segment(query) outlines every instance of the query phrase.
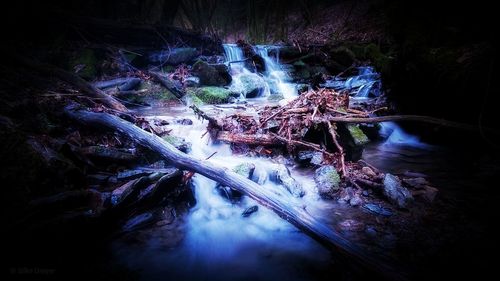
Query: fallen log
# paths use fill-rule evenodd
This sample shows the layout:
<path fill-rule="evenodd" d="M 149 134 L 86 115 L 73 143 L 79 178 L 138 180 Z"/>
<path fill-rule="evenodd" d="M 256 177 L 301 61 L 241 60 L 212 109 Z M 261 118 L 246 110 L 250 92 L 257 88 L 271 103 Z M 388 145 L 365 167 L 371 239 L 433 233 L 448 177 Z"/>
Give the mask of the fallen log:
<path fill-rule="evenodd" d="M 105 93 L 76 75 L 52 65 L 40 62 L 34 60 L 30 60 L 20 56 L 14 55 L 14 59 L 21 63 L 21 64 L 38 72 L 44 74 L 48 76 L 54 76 L 58 78 L 80 90 L 89 96 L 98 100 L 105 105 L 115 110 L 123 112 L 127 112 L 128 110 L 123 104 L 111 96 Z"/>
<path fill-rule="evenodd" d="M 216 139 L 222 141 L 233 143 L 247 144 L 252 145 L 278 145 L 282 142 L 278 140 L 270 135 L 266 134 L 236 134 L 226 131 L 218 131 Z"/>
<path fill-rule="evenodd" d="M 367 117 L 368 118 L 360 117 L 338 117 L 332 116 L 326 117 L 326 121 L 336 122 L 341 123 L 376 123 L 392 121 L 416 121 L 439 125 L 449 127 L 466 130 L 474 131 L 478 131 L 479 127 L 471 125 L 442 119 L 428 116 L 412 115 L 393 115 L 391 116 Z"/>
<path fill-rule="evenodd" d="M 107 113 L 98 113 L 81 110 L 74 106 L 70 106 L 65 109 L 66 116 L 83 124 L 92 126 L 102 129 L 114 130 L 128 137 L 137 143 L 154 151 L 180 169 L 192 171 L 207 177 L 225 186 L 231 187 L 247 195 L 255 200 L 260 204 L 272 210 L 281 217 L 294 225 L 305 233 L 336 253 L 340 253 L 352 261 L 368 270 L 373 271 L 392 279 L 404 279 L 399 267 L 395 268 L 389 265 L 384 258 L 379 256 L 375 257 L 370 255 L 340 235 L 329 226 L 324 224 L 308 213 L 304 206 L 293 204 L 278 196 L 271 191 L 228 169 L 215 165 L 209 161 L 204 161 L 183 153 L 170 144 L 159 137 L 143 130 L 129 122 Z"/>
<path fill-rule="evenodd" d="M 180 88 L 176 86 L 174 82 L 167 77 L 163 76 L 160 74 L 156 72 L 150 71 L 148 71 L 148 75 L 152 76 L 155 80 L 168 90 L 175 96 L 179 99 L 180 99 L 186 94 Z"/>

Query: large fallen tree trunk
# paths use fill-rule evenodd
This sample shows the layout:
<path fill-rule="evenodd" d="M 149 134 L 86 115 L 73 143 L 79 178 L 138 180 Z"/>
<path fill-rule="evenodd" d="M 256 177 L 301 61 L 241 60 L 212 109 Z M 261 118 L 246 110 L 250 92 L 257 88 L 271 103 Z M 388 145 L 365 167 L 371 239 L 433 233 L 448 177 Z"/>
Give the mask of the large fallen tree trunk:
<path fill-rule="evenodd" d="M 433 117 L 428 116 L 412 115 L 392 115 L 390 116 L 366 117 L 337 117 L 331 116 L 325 119 L 329 120 L 327 121 L 342 123 L 376 123 L 392 121 L 415 121 L 434 124 L 449 127 L 466 130 L 476 131 L 479 130 L 479 127 L 466 124 Z M 491 129 L 485 128 L 489 130 Z"/>
<path fill-rule="evenodd" d="M 336 253 L 341 253 L 355 263 L 371 271 L 376 272 L 392 279 L 402 279 L 402 273 L 398 271 L 399 267 L 394 269 L 380 257 L 375 258 L 341 236 L 330 227 L 310 215 L 303 206 L 293 204 L 276 195 L 272 191 L 261 186 L 250 180 L 235 173 L 228 169 L 215 165 L 209 161 L 200 160 L 183 153 L 170 144 L 154 134 L 149 133 L 130 123 L 113 115 L 105 113 L 96 113 L 78 109 L 73 106 L 68 106 L 65 111 L 70 118 L 86 125 L 90 125 L 102 129 L 117 131 L 138 143 L 158 153 L 178 168 L 195 172 L 207 177 L 225 186 L 231 187 L 249 196 L 264 206 L 268 207 L 281 217 L 294 225 L 305 233 L 330 249 L 334 249 Z"/>

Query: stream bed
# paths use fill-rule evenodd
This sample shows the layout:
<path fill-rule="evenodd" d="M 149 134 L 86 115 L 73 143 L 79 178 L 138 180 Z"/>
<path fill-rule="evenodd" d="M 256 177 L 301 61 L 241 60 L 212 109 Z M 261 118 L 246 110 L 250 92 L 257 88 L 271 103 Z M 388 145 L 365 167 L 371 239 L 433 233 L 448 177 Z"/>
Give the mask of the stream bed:
<path fill-rule="evenodd" d="M 435 249 L 451 247 L 465 238 L 456 233 L 468 232 L 468 239 L 478 236 L 485 230 L 479 227 L 480 223 L 460 224 L 460 217 L 472 215 L 468 211 L 476 205 L 474 197 L 465 203 L 463 190 L 470 190 L 469 186 L 477 186 L 482 180 L 477 178 L 477 174 L 463 174 L 469 168 L 455 161 L 456 154 L 452 149 L 430 145 L 420 141 L 418 136 L 408 134 L 395 123 L 386 122 L 381 125 L 380 140 L 372 142 L 364 148 L 362 159 L 385 172 L 413 177 L 425 177 L 439 189 L 437 199 L 430 205 L 421 206 L 413 211 L 398 210 L 385 204 L 371 193 L 363 193 L 362 201 L 371 204 L 357 205 L 338 199 L 325 200 L 319 196 L 314 180 L 314 169 L 299 165 L 289 158 L 251 156 L 233 152 L 230 144 L 213 142 L 206 132 L 207 122 L 197 118 L 187 105 L 141 108 L 136 110 L 137 115 L 168 121 L 171 135 L 182 137 L 192 144 L 190 154 L 199 159 L 210 158 L 210 162 L 231 169 L 243 163 L 255 164 L 253 176 L 257 182 L 293 203 L 305 206 L 310 214 L 331 226 L 344 237 L 374 255 L 389 256 L 409 268 L 420 266 L 440 268 L 441 256 L 452 257 L 453 251 L 436 256 Z M 154 225 L 139 229 L 115 239 L 111 245 L 112 261 L 136 273 L 140 280 L 164 280 L 166 275 L 171 280 L 331 280 L 333 275 L 349 278 L 355 273 L 344 267 L 331 252 L 268 209 L 244 195 L 237 203 L 223 197 L 217 183 L 196 173 L 190 183 L 196 202 L 191 208 L 168 210 L 175 219 L 166 225 Z M 255 98 L 240 97 L 237 105 L 207 105 L 200 108 L 206 112 L 226 115 L 237 112 L 249 115 L 256 114 L 257 109 L 277 102 L 266 98 L 276 92 L 282 93 L 284 102 L 291 100 L 298 94 L 295 86 L 277 62 L 268 56 L 268 46 L 257 46 L 256 51 L 266 60 L 267 70 L 263 78 L 268 86 Z M 359 74 L 342 80 L 329 81 L 324 85 L 335 89 L 356 88 L 354 100 L 367 102 L 381 94 L 380 76 L 369 67 L 360 67 Z M 269 179 L 269 174 L 277 164 L 285 164 L 295 179 L 303 185 L 305 196 L 297 198 Z M 243 61 L 242 52 L 234 45 L 225 45 L 226 61 Z M 239 75 L 251 73 L 240 63 L 231 64 L 233 80 L 231 87 L 238 87 Z M 192 119 L 192 125 L 178 124 L 177 119 Z M 449 225 L 445 228 L 440 226 L 445 220 Z M 489 175 L 490 171 L 478 171 L 479 175 L 483 172 Z"/>

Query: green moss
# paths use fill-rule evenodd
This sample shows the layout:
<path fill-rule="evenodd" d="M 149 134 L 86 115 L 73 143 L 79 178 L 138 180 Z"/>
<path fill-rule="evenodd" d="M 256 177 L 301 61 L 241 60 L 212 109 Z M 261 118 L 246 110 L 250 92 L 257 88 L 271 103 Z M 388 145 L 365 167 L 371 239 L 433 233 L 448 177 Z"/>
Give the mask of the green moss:
<path fill-rule="evenodd" d="M 93 50 L 89 49 L 84 49 L 76 55 L 76 56 L 70 63 L 70 67 L 72 71 L 78 70 L 77 74 L 81 77 L 88 80 L 94 79 L 97 75 L 98 61 L 95 54 Z"/>
<path fill-rule="evenodd" d="M 253 172 L 255 169 L 255 165 L 251 163 L 243 163 L 238 165 L 232 169 L 233 171 L 234 172 L 245 177 L 250 177 Z"/>
<path fill-rule="evenodd" d="M 194 88 L 190 88 L 187 92 L 191 97 L 193 103 L 200 103 L 212 104 L 227 103 L 231 95 L 230 91 L 224 88 L 219 87 L 207 86 L 209 87 Z"/>
<path fill-rule="evenodd" d="M 347 127 L 352 137 L 355 144 L 358 145 L 364 145 L 369 142 L 369 139 L 368 138 L 359 127 L 358 125 L 349 124 Z"/>
<path fill-rule="evenodd" d="M 178 149 L 184 152 L 186 152 L 190 150 L 191 148 L 191 143 L 186 142 L 184 138 L 179 137 L 171 135 L 168 135 L 161 138 L 172 145 Z"/>

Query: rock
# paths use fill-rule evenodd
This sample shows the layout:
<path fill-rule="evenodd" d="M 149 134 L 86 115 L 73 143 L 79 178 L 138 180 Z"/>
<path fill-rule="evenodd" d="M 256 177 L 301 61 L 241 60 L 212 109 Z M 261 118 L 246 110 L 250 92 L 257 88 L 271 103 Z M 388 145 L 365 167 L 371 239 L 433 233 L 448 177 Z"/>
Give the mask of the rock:
<path fill-rule="evenodd" d="M 388 216 L 392 216 L 392 214 L 391 210 L 388 209 L 376 204 L 370 203 L 363 205 L 363 208 L 374 214 L 375 214 L 388 217 Z"/>
<path fill-rule="evenodd" d="M 170 135 L 169 135 L 162 137 L 164 140 L 171 144 L 179 150 L 186 153 L 191 150 L 191 143 L 187 142 L 184 138 L 179 137 Z"/>
<path fill-rule="evenodd" d="M 344 70 L 353 64 L 356 60 L 355 55 L 349 48 L 345 47 L 341 46 L 343 47 L 338 47 L 330 51 L 330 56 L 333 61 L 331 64 L 334 66 L 335 70 L 339 71 L 343 71 Z"/>
<path fill-rule="evenodd" d="M 422 198 L 426 201 L 430 203 L 432 203 L 437 195 L 438 191 L 438 189 L 434 187 L 425 185 L 423 188 L 422 188 L 413 192 L 413 196 Z"/>
<path fill-rule="evenodd" d="M 129 231 L 133 231 L 152 223 L 154 219 L 154 215 L 150 212 L 149 212 L 138 215 L 137 215 L 128 220 L 123 227 L 123 230 L 129 232 Z"/>
<path fill-rule="evenodd" d="M 259 206 L 255 205 L 253 206 L 252 206 L 244 210 L 243 214 L 242 212 L 242 217 L 247 217 L 254 213 L 258 211 L 258 207 Z"/>
<path fill-rule="evenodd" d="M 134 179 L 151 174 L 152 173 L 154 172 L 150 171 L 145 171 L 141 169 L 135 169 L 133 170 L 126 170 L 119 172 L 117 176 L 117 180 L 121 181 Z"/>
<path fill-rule="evenodd" d="M 368 176 L 372 178 L 376 177 L 377 175 L 370 167 L 366 167 L 366 166 L 361 169 L 361 172 Z"/>
<path fill-rule="evenodd" d="M 270 176 L 270 180 L 277 183 L 282 185 L 295 197 L 301 197 L 305 195 L 305 191 L 303 189 L 302 185 L 292 178 L 290 172 L 286 166 L 282 164 L 277 164 L 272 172 Z"/>
<path fill-rule="evenodd" d="M 185 82 L 185 86 L 188 87 L 199 87 L 200 85 L 200 80 L 199 78 L 194 76 L 189 76 L 191 77 L 186 78 Z"/>
<path fill-rule="evenodd" d="M 177 119 L 174 121 L 176 124 L 185 125 L 192 125 L 193 123 L 194 122 L 190 119 L 184 118 L 182 119 Z"/>
<path fill-rule="evenodd" d="M 247 98 L 254 98 L 263 95 L 266 91 L 268 91 L 266 82 L 262 77 L 257 74 L 253 73 L 244 73 L 234 76 L 232 85 L 231 83 L 230 91 L 238 93 Z"/>
<path fill-rule="evenodd" d="M 347 128 L 352 138 L 355 145 L 360 146 L 367 144 L 369 141 L 368 137 L 367 137 L 359 127 L 358 125 L 350 124 L 349 125 L 348 123 Z"/>
<path fill-rule="evenodd" d="M 154 64 L 162 64 L 177 65 L 183 63 L 187 63 L 191 61 L 200 54 L 198 52 L 195 48 L 174 48 L 174 49 L 159 51 L 161 52 L 155 52 L 151 53 L 148 57 L 150 62 Z"/>
<path fill-rule="evenodd" d="M 355 207 L 360 205 L 363 204 L 364 200 L 360 197 L 360 195 L 356 193 L 350 200 L 349 203 L 351 206 Z"/>
<path fill-rule="evenodd" d="M 387 173 L 385 176 L 383 181 L 384 189 L 383 194 L 388 198 L 400 208 L 406 208 L 413 200 L 411 193 L 406 188 L 401 185 L 399 178 L 391 174 Z"/>
<path fill-rule="evenodd" d="M 160 222 L 159 220 L 156 224 L 158 226 L 162 226 L 170 224 L 174 222 L 176 216 L 175 213 L 175 209 L 172 207 L 166 207 L 162 209 L 159 215 Z"/>
<path fill-rule="evenodd" d="M 340 188 L 339 183 L 340 185 L 340 178 L 334 166 L 326 165 L 316 169 L 314 179 L 320 196 L 325 197 L 331 197 L 331 194 L 336 191 Z"/>
<path fill-rule="evenodd" d="M 417 189 L 422 189 L 426 187 L 429 183 L 425 178 L 421 177 L 416 177 L 418 178 L 405 178 L 401 181 L 407 185 Z"/>
<path fill-rule="evenodd" d="M 192 98 L 195 104 L 219 104 L 228 102 L 232 94 L 232 92 L 224 88 L 211 86 L 196 88 L 189 88 L 187 91 L 188 95 Z"/>
<path fill-rule="evenodd" d="M 283 47 L 269 49 L 269 55 L 275 57 L 279 57 L 280 59 L 287 60 L 301 56 L 303 54 L 299 48 L 294 46 L 281 46 Z"/>
<path fill-rule="evenodd" d="M 338 201 L 340 203 L 346 203 L 350 202 L 351 198 L 355 195 L 355 192 L 353 188 L 351 187 L 345 187 L 347 188 L 342 189 L 340 193 L 340 195 Z"/>
<path fill-rule="evenodd" d="M 126 200 L 130 195 L 134 192 L 135 186 L 138 180 L 131 180 L 113 191 L 111 195 L 111 203 L 114 207 L 115 206 Z"/>
<path fill-rule="evenodd" d="M 228 67 L 226 65 L 222 64 L 209 65 L 209 64 L 203 61 L 197 61 L 193 66 L 193 71 L 198 78 L 201 85 L 208 86 L 225 86 L 230 84 L 232 80 Z"/>
<path fill-rule="evenodd" d="M 298 160 L 303 163 L 309 163 L 315 165 L 321 165 L 321 164 L 323 160 L 323 155 L 321 152 L 313 151 L 300 151 L 297 156 Z"/>
<path fill-rule="evenodd" d="M 364 224 L 358 221 L 352 219 L 348 219 L 339 223 L 338 225 L 342 230 L 347 231 L 352 231 L 356 232 L 364 230 Z"/>
<path fill-rule="evenodd" d="M 248 179 L 251 179 L 253 175 L 255 169 L 255 165 L 251 163 L 243 163 L 238 165 L 232 169 L 233 171 L 234 172 Z"/>

